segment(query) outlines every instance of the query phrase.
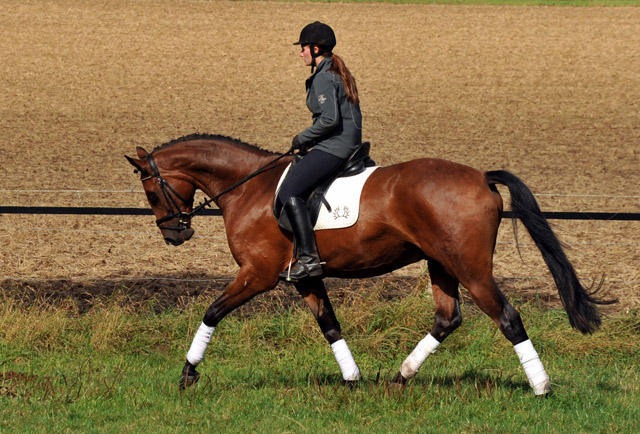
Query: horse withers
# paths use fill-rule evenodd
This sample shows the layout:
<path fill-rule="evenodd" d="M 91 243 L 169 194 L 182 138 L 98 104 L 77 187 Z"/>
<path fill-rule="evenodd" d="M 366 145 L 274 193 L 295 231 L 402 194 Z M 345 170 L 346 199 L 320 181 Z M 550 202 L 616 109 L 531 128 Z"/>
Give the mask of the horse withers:
<path fill-rule="evenodd" d="M 492 274 L 492 263 L 498 229 L 502 217 L 503 202 L 495 185 L 502 184 L 510 190 L 512 214 L 522 221 L 542 255 L 554 279 L 571 325 L 582 333 L 592 333 L 602 323 L 595 305 L 610 303 L 585 290 L 528 187 L 514 175 L 505 171 L 482 172 L 460 164 L 438 159 L 418 159 L 377 169 L 368 179 L 361 194 L 360 216 L 356 224 L 348 228 L 318 231 L 316 237 L 325 277 L 358 278 L 380 275 L 421 260 L 427 261 L 435 304 L 435 316 L 432 328 L 408 356 L 392 382 L 403 384 L 416 375 L 425 360 L 461 323 L 459 284 L 464 285 L 475 303 L 490 317 L 513 346 L 536 396 L 550 393 L 549 378 L 525 330 L 519 314 L 499 289 Z M 178 246 L 192 237 L 193 196 L 197 189 L 203 190 L 222 211 L 230 250 L 240 268 L 236 277 L 207 310 L 188 351 L 180 382 L 182 388 L 193 384 L 199 377 L 196 367 L 202 360 L 215 328 L 226 315 L 258 294 L 275 288 L 292 255 L 292 235 L 279 227 L 271 211 L 277 182 L 292 156 L 272 153 L 242 142 L 221 136 L 191 135 L 168 143 L 150 152 L 138 147 L 137 158 L 126 157 L 140 173 L 145 192 L 166 242 Z M 322 279 L 315 278 L 293 283 L 311 310 L 334 353 L 345 381 L 359 381 L 360 372 L 343 337 Z"/>

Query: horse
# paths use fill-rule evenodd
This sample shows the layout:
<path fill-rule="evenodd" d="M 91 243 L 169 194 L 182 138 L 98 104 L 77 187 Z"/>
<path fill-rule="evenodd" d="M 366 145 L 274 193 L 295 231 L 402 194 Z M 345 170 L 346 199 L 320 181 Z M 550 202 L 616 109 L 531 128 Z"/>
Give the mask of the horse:
<path fill-rule="evenodd" d="M 520 315 L 497 286 L 492 272 L 493 258 L 498 230 L 503 214 L 503 202 L 496 185 L 505 185 L 510 192 L 513 217 L 522 221 L 549 268 L 572 327 L 585 334 L 592 333 L 602 324 L 597 305 L 616 302 L 595 297 L 603 282 L 593 291 L 584 288 L 529 188 L 514 174 L 502 170 L 482 172 L 461 164 L 436 158 L 424 158 L 376 168 L 363 187 L 360 203 L 360 215 L 355 225 L 347 228 L 317 231 L 316 238 L 325 277 L 344 278 L 362 278 L 381 275 L 422 260 L 426 260 L 435 304 L 434 325 L 406 358 L 390 383 L 404 385 L 416 375 L 426 359 L 462 322 L 459 286 L 463 285 L 479 308 L 490 317 L 514 348 L 535 395 L 548 395 L 551 390 L 549 377 L 525 330 Z M 194 233 L 192 217 L 205 206 L 214 203 L 222 212 L 229 248 L 240 269 L 235 278 L 207 310 L 189 349 L 179 382 L 181 390 L 199 380 L 196 365 L 201 362 L 216 327 L 225 316 L 257 295 L 275 288 L 279 282 L 279 275 L 290 263 L 293 253 L 292 235 L 279 227 L 272 211 L 276 186 L 285 168 L 293 159 L 292 150 L 285 154 L 271 152 L 226 136 L 193 134 L 166 143 L 149 152 L 137 146 L 137 158 L 125 156 L 140 174 L 142 185 L 166 243 L 177 246 L 190 239 Z M 352 384 L 362 377 L 344 338 L 322 279 L 309 277 L 292 284 L 312 312 L 324 336 L 332 348 L 345 382 Z M 211 198 L 194 209 L 194 196 L 197 188 Z"/>

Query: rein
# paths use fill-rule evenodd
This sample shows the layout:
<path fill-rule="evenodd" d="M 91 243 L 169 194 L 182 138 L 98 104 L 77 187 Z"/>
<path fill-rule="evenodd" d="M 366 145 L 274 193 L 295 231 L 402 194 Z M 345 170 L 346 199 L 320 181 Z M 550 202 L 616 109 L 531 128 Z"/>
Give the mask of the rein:
<path fill-rule="evenodd" d="M 155 178 L 157 178 L 163 195 L 168 205 L 169 203 L 171 213 L 155 221 L 157 225 L 160 229 L 174 230 L 179 232 L 188 229 L 192 217 L 218 200 L 219 198 L 235 189 L 253 178 L 263 173 L 269 169 L 277 162 L 288 155 L 292 155 L 295 149 L 293 147 L 286 152 L 223 191 L 212 198 L 207 198 L 189 213 L 181 211 L 176 198 L 180 200 L 183 204 L 192 205 L 193 201 L 185 200 L 162 176 L 153 157 L 153 151 L 146 156 L 153 174 L 141 179 L 142 182 Z M 179 218 L 177 226 L 162 226 L 163 223 L 174 219 Z"/>

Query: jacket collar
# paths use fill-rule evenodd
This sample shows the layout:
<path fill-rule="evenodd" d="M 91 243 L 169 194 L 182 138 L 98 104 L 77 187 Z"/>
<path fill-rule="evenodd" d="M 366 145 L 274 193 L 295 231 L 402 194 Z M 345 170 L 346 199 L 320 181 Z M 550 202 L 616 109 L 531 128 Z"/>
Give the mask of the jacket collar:
<path fill-rule="evenodd" d="M 314 73 L 309 77 L 307 81 L 312 81 L 315 76 L 319 73 L 327 71 L 332 65 L 332 58 L 330 57 L 326 57 L 328 58 L 323 59 L 317 67 Z"/>
<path fill-rule="evenodd" d="M 332 57 L 326 57 L 326 58 L 322 60 L 322 62 L 318 65 L 316 73 L 321 72 L 323 72 L 327 70 L 331 67 L 332 63 Z"/>

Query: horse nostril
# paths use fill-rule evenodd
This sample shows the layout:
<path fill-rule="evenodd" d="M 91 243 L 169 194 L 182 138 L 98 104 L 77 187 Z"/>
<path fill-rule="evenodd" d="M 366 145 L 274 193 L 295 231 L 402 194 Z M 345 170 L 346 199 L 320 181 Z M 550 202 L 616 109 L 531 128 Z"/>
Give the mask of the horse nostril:
<path fill-rule="evenodd" d="M 177 246 L 181 244 L 182 244 L 182 242 L 173 238 L 169 237 L 165 237 L 165 243 L 168 245 Z"/>

